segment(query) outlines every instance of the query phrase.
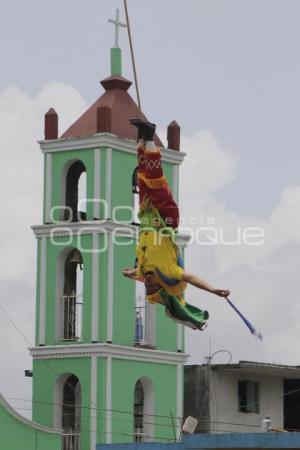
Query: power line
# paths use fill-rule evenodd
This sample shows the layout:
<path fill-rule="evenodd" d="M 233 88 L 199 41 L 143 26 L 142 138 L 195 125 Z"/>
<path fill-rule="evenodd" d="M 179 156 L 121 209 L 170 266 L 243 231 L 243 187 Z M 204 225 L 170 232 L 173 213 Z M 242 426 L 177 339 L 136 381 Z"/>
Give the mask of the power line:
<path fill-rule="evenodd" d="M 6 400 L 22 401 L 51 406 L 56 406 L 69 407 L 74 405 L 64 403 L 50 402 L 42 401 L 38 400 L 24 399 L 16 397 L 7 397 Z M 103 412 L 119 414 L 126 414 L 133 415 L 133 410 L 131 411 L 127 411 L 115 409 L 102 408 L 96 407 L 84 406 L 84 405 L 79 407 L 79 409 L 80 409 Z M 165 415 L 161 415 L 145 413 L 144 416 L 154 417 L 159 418 L 171 419 L 171 416 Z M 181 417 L 177 416 L 174 418 L 179 419 L 184 419 Z"/>
<path fill-rule="evenodd" d="M 223 425 L 229 425 L 246 427 L 255 428 L 260 428 L 260 425 L 256 425 L 246 424 L 231 422 L 220 421 L 205 419 L 200 419 L 199 422 L 210 422 L 214 424 Z M 145 422 L 145 421 L 142 423 L 146 424 L 164 427 L 169 428 L 173 428 L 173 425 L 169 425 L 160 423 L 150 422 Z M 121 418 L 112 418 L 112 421 L 127 423 L 131 423 L 134 421 L 119 419 Z M 32 411 L 32 408 L 15 407 L 16 410 L 25 410 Z M 65 415 L 70 416 L 74 416 L 77 414 L 75 413 L 67 413 Z M 175 428 L 181 428 L 181 426 L 173 424 Z M 81 416 L 81 418 L 88 418 L 91 416 Z M 109 413 L 112 411 L 101 411 L 100 412 Z M 56 405 L 50 403 L 49 406 Z M 72 405 L 64 405 L 67 406 L 74 406 Z M 173 418 L 178 419 L 178 416 Z"/>
<path fill-rule="evenodd" d="M 90 398 L 86 397 L 89 402 L 95 405 L 94 408 L 86 406 L 80 406 L 79 409 L 86 409 L 90 411 L 96 411 L 108 413 L 113 413 L 128 414 L 132 415 L 135 413 L 132 411 L 127 411 L 115 409 L 99 408 L 96 405 Z M 1 304 L 0 303 L 0 308 L 4 315 L 13 327 L 20 335 L 27 344 L 31 347 L 32 345 L 30 342 L 20 329 L 14 322 Z M 221 424 L 259 428 L 261 426 L 257 425 L 237 424 L 229 422 L 223 422 L 215 421 L 211 419 L 202 419 L 198 416 L 194 417 L 200 422 L 208 422 Z M 71 406 L 61 403 L 43 402 L 31 400 L 22 399 L 18 398 L 9 398 L 13 400 L 26 401 L 32 401 L 32 403 L 47 404 L 53 406 Z M 160 415 L 154 414 L 144 413 L 144 416 L 154 417 L 159 418 L 163 418 L 171 420 L 173 417 L 166 415 Z M 55 369 L 51 366 L 47 360 L 42 359 L 43 363 L 57 376 L 61 376 L 61 374 L 55 371 Z M 286 396 L 300 391 L 300 387 L 296 389 L 292 390 L 284 393 L 281 397 L 282 399 Z M 224 414 L 224 413 L 236 410 L 232 408 L 216 413 L 219 414 Z M 250 402 L 245 405 L 248 406 L 254 406 L 260 402 Z M 75 392 L 75 387 L 66 381 L 66 384 Z M 184 420 L 184 417 L 175 416 L 176 420 Z M 162 424 L 154 424 L 157 426 L 169 426 Z M 172 428 L 172 424 L 168 427 Z M 177 424 L 176 426 L 178 429 L 179 427 Z M 114 418 L 113 420 L 119 420 Z M 151 424 L 148 421 L 147 424 Z"/>

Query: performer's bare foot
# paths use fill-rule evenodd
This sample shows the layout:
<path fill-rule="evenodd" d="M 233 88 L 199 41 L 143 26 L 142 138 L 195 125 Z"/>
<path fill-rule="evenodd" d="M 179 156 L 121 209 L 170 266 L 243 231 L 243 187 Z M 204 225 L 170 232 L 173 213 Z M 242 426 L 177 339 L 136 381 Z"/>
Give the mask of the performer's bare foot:
<path fill-rule="evenodd" d="M 206 328 L 208 324 L 207 321 L 203 321 L 201 324 L 200 326 L 199 324 L 198 330 L 200 331 L 204 331 Z"/>
<path fill-rule="evenodd" d="M 199 325 L 198 329 L 201 331 L 202 331 L 206 328 L 208 324 L 207 322 L 209 318 L 209 314 L 208 311 L 204 310 L 203 313 L 203 319 L 204 319 L 200 325 Z"/>

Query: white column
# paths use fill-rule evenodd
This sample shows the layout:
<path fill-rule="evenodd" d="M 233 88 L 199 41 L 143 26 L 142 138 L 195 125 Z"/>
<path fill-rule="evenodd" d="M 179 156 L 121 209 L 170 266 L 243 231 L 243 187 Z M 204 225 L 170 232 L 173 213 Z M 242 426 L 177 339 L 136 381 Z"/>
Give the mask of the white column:
<path fill-rule="evenodd" d="M 178 323 L 177 326 L 177 350 L 182 351 L 184 351 L 184 326 Z M 179 250 L 180 254 L 183 260 L 184 260 L 184 247 L 180 245 Z"/>
<path fill-rule="evenodd" d="M 179 351 L 183 351 L 183 331 L 184 333 L 183 325 L 179 324 L 177 324 L 177 350 Z"/>
<path fill-rule="evenodd" d="M 46 167 L 45 194 L 45 218 L 44 216 L 45 223 L 50 223 L 50 219 L 51 217 L 50 212 L 52 204 L 52 154 L 50 153 L 46 153 L 45 158 Z"/>
<path fill-rule="evenodd" d="M 92 325 L 91 334 L 91 340 L 94 342 L 98 342 L 99 338 L 98 334 L 99 328 L 99 235 L 97 232 L 93 232 L 93 241 L 92 246 L 93 250 L 92 259 L 92 302 L 91 315 L 92 313 L 91 321 Z"/>
<path fill-rule="evenodd" d="M 111 212 L 112 204 L 111 206 L 112 198 L 112 149 L 107 147 L 106 152 L 106 198 L 107 206 L 108 218 L 111 218 Z"/>
<path fill-rule="evenodd" d="M 91 360 L 91 386 L 90 403 L 91 413 L 90 418 L 91 416 L 90 429 L 90 450 L 95 450 L 97 442 L 97 377 L 98 379 L 97 372 L 97 357 L 92 355 Z"/>
<path fill-rule="evenodd" d="M 177 385 L 176 406 L 176 417 L 177 415 L 176 424 L 177 428 L 176 429 L 176 435 L 177 441 L 180 437 L 180 434 L 181 420 L 183 416 L 183 365 L 178 363 L 177 368 Z"/>
<path fill-rule="evenodd" d="M 46 326 L 46 268 L 47 246 L 47 238 L 42 236 L 40 243 L 40 278 L 39 301 L 39 332 L 38 345 L 45 345 L 46 336 L 45 324 Z"/>
<path fill-rule="evenodd" d="M 172 176 L 172 184 L 173 188 L 172 191 L 173 197 L 176 203 L 178 204 L 179 198 L 179 166 L 176 164 L 173 165 Z"/>
<path fill-rule="evenodd" d="M 114 250 L 112 237 L 112 233 L 108 233 L 108 262 L 107 293 L 107 342 L 113 342 L 113 280 L 114 258 Z"/>
<path fill-rule="evenodd" d="M 155 312 L 156 314 L 156 309 L 155 305 L 150 303 L 151 302 L 146 301 L 145 306 L 145 337 L 146 343 L 151 345 L 154 346 L 156 345 L 156 338 L 155 333 L 156 327 L 155 324 L 156 320 Z"/>
<path fill-rule="evenodd" d="M 98 148 L 94 150 L 94 192 L 93 197 L 94 201 L 93 208 L 93 217 L 96 219 L 100 219 L 100 207 L 101 185 L 101 150 Z"/>
<path fill-rule="evenodd" d="M 111 356 L 108 356 L 106 360 L 106 443 L 108 444 L 112 442 L 112 420 L 111 416 L 112 404 L 112 360 Z"/>

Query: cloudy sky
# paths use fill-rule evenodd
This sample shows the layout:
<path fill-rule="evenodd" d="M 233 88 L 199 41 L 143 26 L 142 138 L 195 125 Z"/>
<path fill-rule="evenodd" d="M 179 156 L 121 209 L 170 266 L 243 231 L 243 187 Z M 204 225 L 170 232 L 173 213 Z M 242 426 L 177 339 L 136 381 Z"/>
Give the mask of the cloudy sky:
<path fill-rule="evenodd" d="M 181 171 L 180 195 L 182 215 L 186 222 L 192 217 L 191 231 L 194 241 L 186 253 L 187 270 L 197 273 L 218 287 L 231 289 L 233 300 L 265 336 L 263 343 L 257 342 L 226 303 L 217 298 L 189 287 L 187 296 L 189 301 L 208 309 L 212 315 L 205 333 L 187 332 L 187 351 L 191 354 L 190 363 L 202 363 L 204 356 L 221 349 L 230 351 L 234 362 L 240 359 L 291 364 L 299 364 L 298 345 L 300 326 L 298 319 L 300 308 L 299 296 L 300 204 L 299 147 L 300 95 L 299 90 L 300 68 L 299 48 L 300 36 L 300 3 L 296 0 L 151 0 L 128 0 L 129 5 L 143 109 L 149 118 L 157 123 L 163 139 L 167 124 L 176 119 L 182 127 L 182 149 L 187 155 Z M 122 0 L 59 1 L 55 0 L 2 0 L 0 19 L 1 76 L 0 81 L 0 122 L 2 162 L 0 168 L 1 223 L 0 252 L 1 261 L 0 284 L 0 303 L 29 342 L 34 342 L 35 275 L 35 241 L 29 225 L 41 223 L 42 199 L 42 158 L 36 141 L 43 137 L 43 115 L 52 106 L 58 111 L 61 132 L 103 93 L 98 81 L 109 75 L 109 50 L 114 41 L 114 29 L 106 20 L 113 17 L 118 6 L 124 19 Z M 0 310 L 1 393 L 8 398 L 30 398 L 31 381 L 23 377 L 23 370 L 32 367 L 27 345 Z M 121 29 L 124 77 L 133 78 L 129 55 L 127 34 Z M 245 234 L 250 227 L 255 227 L 265 234 L 261 245 L 246 245 Z M 30 416 L 30 403 L 16 403 L 25 413 Z M 226 353 L 217 355 L 213 362 L 227 362 Z M 214 232 L 205 228 L 214 221 Z"/>

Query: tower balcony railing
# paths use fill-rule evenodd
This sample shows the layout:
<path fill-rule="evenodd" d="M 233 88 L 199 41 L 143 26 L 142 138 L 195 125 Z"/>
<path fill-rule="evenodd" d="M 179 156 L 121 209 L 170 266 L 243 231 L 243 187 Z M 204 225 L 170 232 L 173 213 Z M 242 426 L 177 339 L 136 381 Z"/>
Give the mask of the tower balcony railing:
<path fill-rule="evenodd" d="M 65 340 L 76 341 L 82 339 L 82 330 L 83 310 L 83 306 L 82 295 L 73 294 L 71 295 L 63 295 L 61 298 L 61 306 L 63 314 L 62 328 L 62 339 Z"/>
<path fill-rule="evenodd" d="M 135 326 L 134 339 L 134 343 L 137 345 L 142 345 L 146 344 L 146 310 L 145 303 L 141 303 L 136 305 L 134 309 L 135 317 Z"/>
<path fill-rule="evenodd" d="M 148 435 L 140 429 L 136 429 L 133 435 L 135 443 L 136 442 L 143 442 L 147 441 Z"/>
<path fill-rule="evenodd" d="M 70 432 L 72 433 L 63 433 L 62 440 L 62 450 L 80 450 L 80 434 L 78 433 L 74 433 Z"/>
<path fill-rule="evenodd" d="M 153 305 L 149 305 L 146 301 L 145 297 L 139 296 L 136 300 L 134 311 L 134 346 L 139 347 L 155 349 L 155 311 Z"/>

